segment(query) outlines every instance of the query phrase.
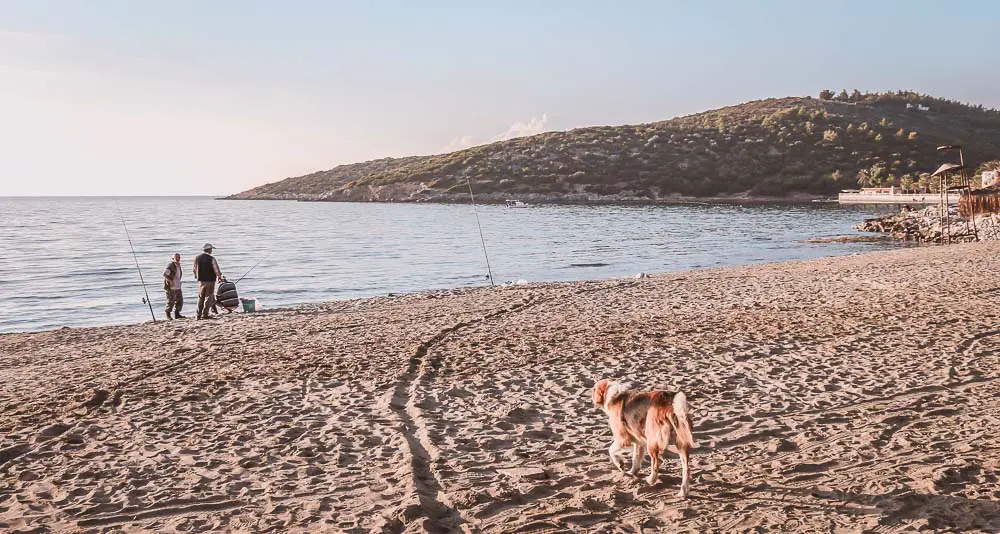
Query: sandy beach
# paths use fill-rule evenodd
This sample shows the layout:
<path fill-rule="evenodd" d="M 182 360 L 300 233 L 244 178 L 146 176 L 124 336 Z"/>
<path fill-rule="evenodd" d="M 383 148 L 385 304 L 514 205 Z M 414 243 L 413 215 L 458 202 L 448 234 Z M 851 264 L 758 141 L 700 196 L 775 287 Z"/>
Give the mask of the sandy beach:
<path fill-rule="evenodd" d="M 197 322 L 192 320 L 0 336 L 0 532 L 278 532 L 365 532 L 760 531 L 888 532 L 957 530 L 1000 531 L 1000 374 L 1000 242 L 919 248 L 808 261 L 678 273 L 647 278 L 459 290 L 340 302 Z M 678 499 L 679 463 L 669 455 L 655 487 L 614 470 L 605 452 L 611 439 L 606 417 L 593 409 L 589 390 L 600 377 L 626 379 L 647 388 L 682 389 L 690 399 L 699 449 L 693 452 L 691 496 Z"/>

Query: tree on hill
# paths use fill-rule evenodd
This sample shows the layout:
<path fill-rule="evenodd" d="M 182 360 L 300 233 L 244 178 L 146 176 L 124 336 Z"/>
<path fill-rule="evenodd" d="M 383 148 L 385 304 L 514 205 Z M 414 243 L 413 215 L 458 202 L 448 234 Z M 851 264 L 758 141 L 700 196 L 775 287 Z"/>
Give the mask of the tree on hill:
<path fill-rule="evenodd" d="M 860 102 L 863 98 L 862 94 L 858 89 L 854 89 L 851 94 L 849 98 L 850 102 Z"/>
<path fill-rule="evenodd" d="M 1000 160 L 991 160 L 985 162 L 978 166 L 975 173 L 975 177 L 977 182 L 981 183 L 981 177 L 984 172 L 996 171 L 1000 171 Z"/>
<path fill-rule="evenodd" d="M 849 101 L 849 96 L 845 89 L 844 89 L 839 93 L 837 94 L 836 99 L 836 100 L 840 101 L 845 102 Z"/>
<path fill-rule="evenodd" d="M 819 93 L 819 97 L 821 100 L 828 101 L 833 99 L 834 97 L 834 93 L 833 91 L 828 89 L 824 89 Z"/>
<path fill-rule="evenodd" d="M 932 178 L 928 177 L 928 184 L 927 191 L 931 193 L 940 193 L 940 183 L 939 178 Z"/>
<path fill-rule="evenodd" d="M 877 183 L 881 184 L 888 175 L 888 169 L 885 163 L 880 162 L 875 164 L 870 167 L 868 172 L 872 179 L 873 183 Z"/>
<path fill-rule="evenodd" d="M 978 166 L 976 172 L 977 176 L 983 172 L 994 171 L 1000 170 L 1000 160 L 991 160 L 983 163 Z"/>
<path fill-rule="evenodd" d="M 921 173 L 917 180 L 917 187 L 923 192 L 928 192 L 930 187 L 931 179 L 931 175 L 928 173 Z"/>
<path fill-rule="evenodd" d="M 859 187 L 863 188 L 872 187 L 872 178 L 870 173 L 868 169 L 862 169 L 857 172 L 856 180 Z"/>
<path fill-rule="evenodd" d="M 905 192 L 910 191 L 914 188 L 915 182 L 913 175 L 908 173 L 904 175 L 900 180 L 900 186 Z"/>

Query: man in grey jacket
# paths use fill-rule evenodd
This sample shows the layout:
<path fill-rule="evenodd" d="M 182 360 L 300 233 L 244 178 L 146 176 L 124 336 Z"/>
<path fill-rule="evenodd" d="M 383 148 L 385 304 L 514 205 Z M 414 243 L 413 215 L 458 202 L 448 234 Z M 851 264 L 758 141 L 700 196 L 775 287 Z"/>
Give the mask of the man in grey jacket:
<path fill-rule="evenodd" d="M 180 263 L 181 257 L 179 253 L 175 253 L 171 261 L 168 265 L 163 273 L 164 282 L 163 287 L 166 294 L 167 303 L 165 312 L 168 320 L 175 318 L 180 319 L 185 317 L 181 315 L 181 310 L 183 306 L 183 298 L 181 285 L 182 275 L 182 269 Z M 173 310 L 173 317 L 171 314 Z"/>

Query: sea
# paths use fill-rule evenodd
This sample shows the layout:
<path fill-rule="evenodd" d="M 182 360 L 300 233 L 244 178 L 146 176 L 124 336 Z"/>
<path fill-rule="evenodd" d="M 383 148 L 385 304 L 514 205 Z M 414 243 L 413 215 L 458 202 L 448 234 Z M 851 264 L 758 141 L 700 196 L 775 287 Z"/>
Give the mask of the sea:
<path fill-rule="evenodd" d="M 480 286 L 495 284 L 599 279 L 684 270 L 843 255 L 906 246 L 896 242 L 808 243 L 809 239 L 857 233 L 850 228 L 867 217 L 892 210 L 890 206 L 841 206 L 834 203 L 755 205 L 700 204 L 636 206 L 534 205 L 519 209 L 496 205 L 345 203 L 277 201 L 230 201 L 201 197 L 0 197 L 0 333 L 137 323 L 151 320 L 147 293 L 157 320 L 163 319 L 162 273 L 175 252 L 182 255 L 185 316 L 195 316 L 197 285 L 191 272 L 193 260 L 205 243 L 211 243 L 224 276 L 237 283 L 240 297 L 255 299 L 261 309 L 428 290 Z"/>

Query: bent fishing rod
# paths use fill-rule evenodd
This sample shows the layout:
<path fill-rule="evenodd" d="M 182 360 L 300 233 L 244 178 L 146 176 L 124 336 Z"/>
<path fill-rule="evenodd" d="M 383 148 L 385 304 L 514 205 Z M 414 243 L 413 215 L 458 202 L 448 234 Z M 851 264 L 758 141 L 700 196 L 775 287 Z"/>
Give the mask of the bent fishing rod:
<path fill-rule="evenodd" d="M 467 175 L 467 184 L 470 192 L 470 196 L 472 203 L 479 232 L 488 270 L 488 275 L 491 285 L 495 287 L 486 246 L 475 200 L 471 183 L 471 181 Z"/>
<path fill-rule="evenodd" d="M 144 301 L 149 307 L 149 308 L 153 322 L 156 323 L 156 319 L 143 278 L 135 250 L 128 231 L 126 223 L 117 201 L 117 199 L 115 202 L 117 210 L 121 219 L 135 262 L 141 283 L 144 291 L 145 297 Z"/>

